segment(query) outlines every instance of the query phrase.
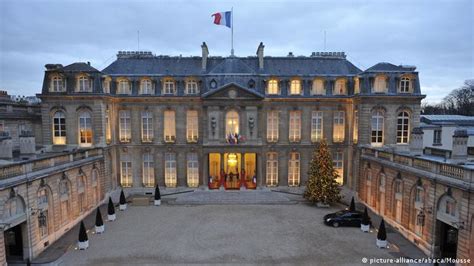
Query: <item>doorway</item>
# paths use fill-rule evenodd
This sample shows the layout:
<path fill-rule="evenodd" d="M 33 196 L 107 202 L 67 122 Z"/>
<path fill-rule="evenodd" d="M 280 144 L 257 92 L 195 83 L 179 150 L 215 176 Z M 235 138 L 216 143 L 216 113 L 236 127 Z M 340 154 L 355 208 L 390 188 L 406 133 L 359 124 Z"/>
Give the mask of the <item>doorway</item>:
<path fill-rule="evenodd" d="M 456 258 L 457 254 L 458 233 L 458 229 L 454 227 L 439 220 L 437 220 L 439 230 L 438 233 L 440 250 L 440 254 L 442 258 Z"/>
<path fill-rule="evenodd" d="M 23 242 L 22 229 L 22 224 L 19 224 L 5 231 L 4 230 L 5 252 L 7 262 L 23 261 Z"/>

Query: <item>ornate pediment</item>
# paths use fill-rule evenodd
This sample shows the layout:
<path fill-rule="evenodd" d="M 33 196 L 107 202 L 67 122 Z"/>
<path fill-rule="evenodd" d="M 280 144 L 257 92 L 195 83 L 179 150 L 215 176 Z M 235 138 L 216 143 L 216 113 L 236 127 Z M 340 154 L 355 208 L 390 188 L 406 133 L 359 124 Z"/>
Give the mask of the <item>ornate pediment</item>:
<path fill-rule="evenodd" d="M 212 99 L 212 100 L 216 99 L 221 100 L 219 99 L 232 100 L 261 100 L 265 97 L 263 95 L 256 91 L 242 87 L 239 85 L 234 83 L 230 83 L 221 87 L 207 92 L 202 95 L 202 99 Z"/>

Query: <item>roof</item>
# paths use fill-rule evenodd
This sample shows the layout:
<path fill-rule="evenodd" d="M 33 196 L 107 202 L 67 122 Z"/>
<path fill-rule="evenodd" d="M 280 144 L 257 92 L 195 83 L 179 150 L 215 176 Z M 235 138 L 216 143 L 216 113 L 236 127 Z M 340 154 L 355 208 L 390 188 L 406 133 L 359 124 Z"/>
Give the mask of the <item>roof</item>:
<path fill-rule="evenodd" d="M 78 63 L 73 63 L 71 64 L 61 68 L 60 70 L 67 72 L 99 72 L 98 70 L 94 68 L 88 63 L 80 62 L 76 62 Z"/>
<path fill-rule="evenodd" d="M 225 58 L 222 62 L 213 68 L 210 72 L 210 73 L 215 74 L 230 74 L 228 73 L 237 74 L 255 74 L 255 70 L 245 63 L 241 59 L 234 57 L 228 57 L 230 58 Z"/>
<path fill-rule="evenodd" d="M 429 124 L 450 124 L 462 126 L 463 125 L 470 125 L 474 126 L 474 116 L 452 115 L 422 115 L 421 118 L 421 122 L 423 122 Z"/>
<path fill-rule="evenodd" d="M 382 63 L 377 63 L 377 64 L 371 67 L 364 71 L 365 72 L 402 72 L 413 71 L 417 68 L 413 66 L 405 66 L 401 65 L 397 66 L 393 64 L 385 62 L 380 62 Z"/>

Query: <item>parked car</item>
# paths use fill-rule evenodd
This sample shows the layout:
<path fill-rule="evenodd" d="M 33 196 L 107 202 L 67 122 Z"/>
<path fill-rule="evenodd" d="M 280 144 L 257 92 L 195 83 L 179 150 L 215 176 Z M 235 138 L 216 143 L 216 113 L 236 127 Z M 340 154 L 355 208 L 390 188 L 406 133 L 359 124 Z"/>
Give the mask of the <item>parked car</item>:
<path fill-rule="evenodd" d="M 324 223 L 327 225 L 336 227 L 343 226 L 349 226 L 360 227 L 363 215 L 363 212 L 346 210 L 342 210 L 337 212 L 328 214 L 324 216 Z M 369 224 L 370 222 L 370 217 L 369 219 Z"/>

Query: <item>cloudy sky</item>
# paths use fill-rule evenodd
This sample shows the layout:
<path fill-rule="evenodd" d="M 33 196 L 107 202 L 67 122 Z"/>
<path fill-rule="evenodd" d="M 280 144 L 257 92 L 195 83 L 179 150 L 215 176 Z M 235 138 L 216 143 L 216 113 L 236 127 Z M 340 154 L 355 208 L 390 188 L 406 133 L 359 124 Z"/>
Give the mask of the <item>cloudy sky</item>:
<path fill-rule="evenodd" d="M 90 61 L 93 66 L 101 70 L 114 60 L 118 50 L 134 50 L 138 49 L 137 30 L 140 30 L 140 50 L 148 50 L 156 54 L 181 55 L 200 55 L 200 44 L 205 40 L 212 55 L 228 56 L 230 52 L 230 29 L 212 24 L 211 13 L 234 9 L 234 45 L 237 56 L 254 55 L 259 42 L 264 41 L 266 55 L 286 55 L 290 50 L 296 55 L 309 55 L 314 51 L 324 51 L 324 31 L 327 32 L 326 51 L 346 51 L 348 59 L 361 69 L 365 69 L 379 62 L 389 62 L 396 64 L 416 65 L 420 75 L 422 91 L 430 102 L 438 102 L 450 91 L 461 86 L 464 80 L 474 78 L 474 1 L 467 0 L 423 1 L 406 0 L 376 1 L 222 1 L 125 1 L 7 0 L 0 0 L 0 88 L 17 95 L 32 95 L 41 91 L 45 63 L 68 64 L 81 61 Z"/>

